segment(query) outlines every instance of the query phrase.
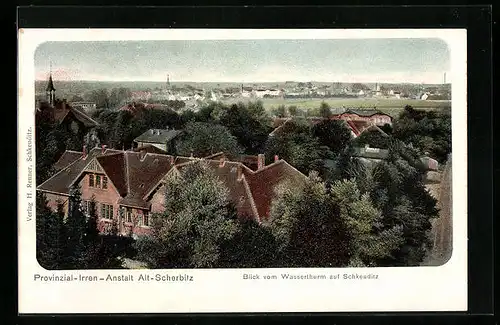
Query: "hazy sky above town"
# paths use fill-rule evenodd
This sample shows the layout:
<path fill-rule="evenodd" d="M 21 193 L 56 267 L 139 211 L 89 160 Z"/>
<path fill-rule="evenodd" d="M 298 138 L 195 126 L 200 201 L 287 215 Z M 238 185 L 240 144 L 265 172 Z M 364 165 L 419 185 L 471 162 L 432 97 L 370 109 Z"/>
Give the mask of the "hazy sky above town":
<path fill-rule="evenodd" d="M 443 83 L 444 73 L 450 71 L 450 54 L 446 43 L 438 39 L 344 39 L 340 40 L 249 40 L 143 41 L 71 42 L 48 42 L 40 45 L 35 54 L 36 80 L 47 80 L 51 61 L 53 78 L 57 80 L 134 81 L 165 81 L 169 74 L 171 82 L 278 82 L 287 81 L 354 82 L 386 82 Z"/>

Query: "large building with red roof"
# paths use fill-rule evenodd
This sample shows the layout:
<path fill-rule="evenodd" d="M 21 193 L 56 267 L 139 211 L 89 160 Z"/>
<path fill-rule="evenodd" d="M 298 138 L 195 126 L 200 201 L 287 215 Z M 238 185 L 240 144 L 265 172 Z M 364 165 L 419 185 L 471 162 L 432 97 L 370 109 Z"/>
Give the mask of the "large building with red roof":
<path fill-rule="evenodd" d="M 376 131 L 380 132 L 384 135 L 387 135 L 379 127 L 387 124 L 392 125 L 392 117 L 377 110 L 343 110 L 336 112 L 327 118 L 325 117 L 297 117 L 275 118 L 273 121 L 274 130 L 269 134 L 272 136 L 280 132 L 285 124 L 293 120 L 304 120 L 308 123 L 313 124 L 317 124 L 327 119 L 343 121 L 346 127 L 350 130 L 353 137 L 357 137 L 366 131 Z"/>
<path fill-rule="evenodd" d="M 151 232 L 151 214 L 164 212 L 165 192 L 165 185 L 171 175 L 179 172 L 189 164 L 202 160 L 209 165 L 214 172 L 230 191 L 230 196 L 241 218 L 249 218 L 261 223 L 268 220 L 275 187 L 285 181 L 303 181 L 305 176 L 285 161 L 275 157 L 274 163 L 265 166 L 263 154 L 258 156 L 259 161 L 257 169 L 248 168 L 242 161 L 231 161 L 223 152 L 203 158 L 172 156 L 145 149 L 133 151 L 114 150 L 103 148 L 93 148 L 88 151 L 84 148 L 83 152 L 66 151 L 55 164 L 56 174 L 38 186 L 36 190 L 45 194 L 50 208 L 55 210 L 61 205 L 66 215 L 68 210 L 68 201 L 72 188 L 78 186 L 81 190 L 81 194 L 83 209 L 88 212 L 89 203 L 93 200 L 96 204 L 100 230 L 105 231 L 110 229 L 114 220 L 120 234 L 146 234 Z"/>

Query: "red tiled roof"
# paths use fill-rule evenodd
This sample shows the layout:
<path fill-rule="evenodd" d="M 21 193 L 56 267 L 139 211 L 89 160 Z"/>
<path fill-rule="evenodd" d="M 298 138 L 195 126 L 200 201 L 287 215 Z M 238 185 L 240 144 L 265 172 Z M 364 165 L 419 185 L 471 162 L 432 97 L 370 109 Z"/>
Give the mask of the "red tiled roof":
<path fill-rule="evenodd" d="M 144 156 L 143 160 L 140 159 L 140 155 L 138 153 L 126 152 L 127 158 L 129 186 L 129 194 L 132 198 L 136 196 L 142 198 L 161 180 L 172 167 L 172 156 L 159 154 L 151 154 L 149 153 Z"/>
<path fill-rule="evenodd" d="M 348 120 L 346 121 L 348 125 L 356 136 L 359 136 L 360 135 L 360 131 L 358 130 L 356 126 L 353 122 L 354 121 L 350 121 Z"/>
<path fill-rule="evenodd" d="M 359 121 L 355 120 L 353 121 L 349 121 L 349 124 L 354 126 L 358 132 L 357 136 L 358 135 L 365 131 L 366 129 L 372 125 L 369 121 Z"/>
<path fill-rule="evenodd" d="M 245 172 L 245 176 L 248 182 L 259 216 L 260 220 L 264 221 L 269 218 L 271 203 L 275 195 L 275 187 L 285 181 L 302 181 L 306 176 L 294 168 L 285 161 L 283 160 L 279 160 L 255 172 Z"/>
<path fill-rule="evenodd" d="M 98 125 L 98 123 L 90 117 L 84 112 L 74 107 L 71 107 L 69 104 L 62 101 L 57 101 L 54 106 L 47 106 L 42 109 L 49 113 L 54 121 L 61 123 L 69 116 L 79 121 L 88 127 L 93 127 Z"/>
<path fill-rule="evenodd" d="M 83 153 L 75 151 L 67 150 L 62 155 L 54 165 L 54 168 L 58 171 L 66 167 L 77 160 L 77 159 L 81 158 Z"/>
<path fill-rule="evenodd" d="M 84 169 L 94 158 L 103 168 L 111 183 L 115 186 L 121 197 L 118 204 L 144 208 L 149 208 L 148 196 L 161 184 L 163 178 L 175 165 L 177 169 L 181 169 L 189 163 L 202 160 L 206 162 L 218 177 L 230 189 L 230 197 L 236 206 L 240 215 L 245 215 L 258 220 L 268 219 L 271 202 L 274 196 L 275 186 L 285 180 L 304 179 L 304 175 L 284 161 L 280 160 L 259 170 L 254 171 L 247 167 L 242 162 L 228 161 L 223 153 L 218 153 L 203 159 L 191 157 L 174 157 L 169 155 L 152 153 L 143 154 L 140 152 L 106 149 L 103 154 L 99 148 L 93 148 L 85 159 L 80 156 L 51 178 L 37 187 L 42 191 L 68 194 L 70 186 L 80 178 Z M 75 158 L 76 153 L 66 152 L 65 156 Z M 65 161 L 71 158 L 64 158 Z"/>
<path fill-rule="evenodd" d="M 238 179 L 238 168 L 245 168 L 241 163 L 237 162 L 224 161 L 222 167 L 220 160 L 204 160 L 211 168 L 216 176 L 220 179 L 229 190 L 230 199 L 235 204 L 238 211 L 245 213 L 247 217 L 254 218 L 259 218 L 252 212 L 252 200 L 251 193 L 246 192 L 246 182 L 245 178 Z M 186 164 L 177 168 L 182 169 Z"/>
<path fill-rule="evenodd" d="M 86 127 L 91 127 L 96 126 L 99 124 L 89 116 L 82 111 L 76 108 L 70 107 L 70 111 L 74 116 L 76 119 L 83 123 Z"/>
<path fill-rule="evenodd" d="M 384 137 L 388 137 L 387 133 L 384 132 L 381 128 L 376 125 L 372 124 L 374 125 L 371 125 L 362 130 L 361 133 L 363 133 L 369 131 L 371 132 L 376 131 L 380 132 Z"/>
<path fill-rule="evenodd" d="M 125 196 L 128 192 L 127 184 L 126 169 L 125 162 L 123 158 L 123 152 L 114 153 L 116 154 L 100 156 L 96 158 L 99 163 L 103 168 L 109 179 L 113 184 L 117 190 L 121 197 Z"/>
<path fill-rule="evenodd" d="M 94 148 L 90 150 L 85 159 L 83 159 L 83 155 L 72 163 L 68 165 L 62 169 L 50 178 L 38 186 L 37 189 L 44 191 L 57 193 L 64 194 L 69 194 L 69 189 L 72 184 L 81 173 L 90 161 L 94 158 L 98 156 L 102 155 L 101 148 Z M 119 150 L 106 149 L 104 155 L 114 154 Z"/>

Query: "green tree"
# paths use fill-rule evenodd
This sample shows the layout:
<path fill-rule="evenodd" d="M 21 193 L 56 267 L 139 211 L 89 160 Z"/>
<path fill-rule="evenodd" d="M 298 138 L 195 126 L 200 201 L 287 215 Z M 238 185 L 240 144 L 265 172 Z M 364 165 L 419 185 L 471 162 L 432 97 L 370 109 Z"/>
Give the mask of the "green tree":
<path fill-rule="evenodd" d="M 86 231 L 86 218 L 81 208 L 81 193 L 79 188 L 73 187 L 70 191 L 70 195 L 68 199 L 68 215 L 65 221 L 67 239 L 66 244 L 65 256 L 66 258 L 66 268 L 73 269 L 77 269 L 81 267 L 82 260 L 86 247 L 84 239 Z"/>
<path fill-rule="evenodd" d="M 64 217 L 62 213 L 57 213 L 50 210 L 47 206 L 45 195 L 37 193 L 36 202 L 36 253 L 39 264 L 46 269 L 53 270 L 64 268 L 64 259 L 66 239 L 65 232 Z"/>
<path fill-rule="evenodd" d="M 85 96 L 88 100 L 96 103 L 96 107 L 99 109 L 109 109 L 110 107 L 110 100 L 109 96 L 108 91 L 107 89 L 98 89 L 92 91 L 88 94 Z"/>
<path fill-rule="evenodd" d="M 241 103 L 237 105 L 235 104 L 225 108 L 220 115 L 220 123 L 229 129 L 232 135 L 236 137 L 240 145 L 244 148 L 246 153 L 251 154 L 261 153 L 264 148 L 268 135 L 271 131 L 271 127 L 267 123 L 263 124 L 263 119 L 258 115 L 251 111 L 248 107 Z"/>
<path fill-rule="evenodd" d="M 235 225 L 235 211 L 230 201 L 228 188 L 215 176 L 208 165 L 203 162 L 198 162 L 185 166 L 178 175 L 172 176 L 167 183 L 166 188 L 165 214 L 155 216 L 152 239 L 141 240 L 139 248 L 141 257 L 154 250 L 153 256 L 148 257 L 151 267 L 170 268 L 181 268 L 192 267 L 197 268 L 216 267 L 220 265 L 222 245 L 233 237 L 236 230 Z"/>
<path fill-rule="evenodd" d="M 133 140 L 143 132 L 144 130 L 137 121 L 137 119 L 135 119 L 133 114 L 127 111 L 120 111 L 117 115 L 111 130 L 113 132 L 110 136 L 110 146 L 119 149 L 123 148 L 127 149 L 132 147 Z"/>
<path fill-rule="evenodd" d="M 70 101 L 73 102 L 80 102 L 84 101 L 84 98 L 78 95 L 74 95 L 71 99 Z"/>
<path fill-rule="evenodd" d="M 242 151 L 235 136 L 233 136 L 227 128 L 221 125 L 212 123 L 196 122 L 189 122 L 186 126 L 184 134 L 177 145 L 177 152 L 181 155 L 188 155 L 192 154 L 198 157 L 202 157 L 222 151 L 228 154 L 233 154 L 235 155 L 241 153 Z"/>
<path fill-rule="evenodd" d="M 324 159 L 329 156 L 328 148 L 322 147 L 317 138 L 312 135 L 309 125 L 305 122 L 292 120 L 283 125 L 279 131 L 267 140 L 265 154 L 270 163 L 272 158 L 276 155 L 285 160 L 303 173 L 307 174 L 313 170 L 321 172 L 324 167 Z"/>
<path fill-rule="evenodd" d="M 313 136 L 317 137 L 321 145 L 328 147 L 335 156 L 338 156 L 349 144 L 352 139 L 352 136 L 350 131 L 346 126 L 344 122 L 337 120 L 326 119 L 312 127 L 312 132 Z"/>
<path fill-rule="evenodd" d="M 89 206 L 85 232 L 84 233 L 83 241 L 84 247 L 80 261 L 79 268 L 90 269 L 111 269 L 122 268 L 122 263 L 120 259 L 121 252 L 117 251 L 116 246 L 116 241 L 119 237 L 115 233 L 110 236 L 104 236 L 99 234 L 98 225 L 97 206 L 93 197 L 89 202 Z"/>
<path fill-rule="evenodd" d="M 331 108 L 326 102 L 322 102 L 319 108 L 319 116 L 326 118 L 329 118 L 332 114 Z"/>
<path fill-rule="evenodd" d="M 350 251 L 350 266 L 377 266 L 377 262 L 383 258 L 390 257 L 393 251 L 401 246 L 403 242 L 402 234 L 402 226 L 398 225 L 388 229 L 382 229 L 383 215 L 372 204 L 368 193 L 362 194 L 359 190 L 355 181 L 351 180 L 335 181 L 331 189 L 332 198 L 338 206 L 340 217 L 345 223 L 348 230 L 351 250 Z"/>
<path fill-rule="evenodd" d="M 436 206 L 437 201 L 432 197 L 425 187 L 424 180 L 425 173 L 420 163 L 418 151 L 396 140 L 390 143 L 388 160 L 377 163 L 372 168 L 366 168 L 361 164 L 349 170 L 349 177 L 356 177 L 358 187 L 368 192 L 375 207 L 382 212 L 383 216 L 381 230 L 389 230 L 401 225 L 403 233 L 403 242 L 401 246 L 393 251 L 391 255 L 380 259 L 377 263 L 382 266 L 415 266 L 420 265 L 430 244 L 428 234 L 431 228 L 431 220 L 439 215 Z"/>
<path fill-rule="evenodd" d="M 410 106 L 406 106 L 399 116 L 393 123 L 393 136 L 406 143 L 411 144 L 422 154 L 429 154 L 432 158 L 437 159 L 440 163 L 444 163 L 447 159 L 448 154 L 451 152 L 451 114 L 447 111 L 439 111 L 441 112 L 416 110 Z"/>
<path fill-rule="evenodd" d="M 288 114 L 291 116 L 298 116 L 300 111 L 299 110 L 296 105 L 292 105 L 288 106 Z"/>
<path fill-rule="evenodd" d="M 277 255 L 278 249 L 276 241 L 268 226 L 266 225 L 260 225 L 252 219 L 248 218 L 235 222 L 236 230 L 235 235 L 225 242 L 221 251 L 221 267 L 236 268 L 262 268 L 277 267 L 281 264 L 277 260 Z"/>
<path fill-rule="evenodd" d="M 280 106 L 273 107 L 271 110 L 271 112 L 273 116 L 281 118 L 286 116 L 286 111 L 287 111 L 285 106 L 283 105 L 278 105 Z"/>
<path fill-rule="evenodd" d="M 125 103 L 126 101 L 130 99 L 132 94 L 130 90 L 130 89 L 122 87 L 118 88 L 113 88 L 110 93 L 108 99 L 108 103 L 110 107 L 118 107 Z M 104 98 L 103 94 L 100 95 Z"/>
<path fill-rule="evenodd" d="M 358 136 L 353 142 L 354 145 L 362 147 L 366 145 L 375 148 L 387 149 L 389 145 L 390 141 L 390 137 L 381 133 L 381 132 L 374 130 L 367 130 Z"/>
<path fill-rule="evenodd" d="M 316 174 L 312 173 L 304 183 L 297 185 L 284 184 L 278 187 L 276 197 L 272 202 L 270 228 L 278 244 L 278 251 L 277 258 L 282 267 L 340 267 L 347 266 L 349 262 L 351 247 L 346 226 L 343 220 L 338 217 L 338 210 L 330 196 L 326 186 Z"/>

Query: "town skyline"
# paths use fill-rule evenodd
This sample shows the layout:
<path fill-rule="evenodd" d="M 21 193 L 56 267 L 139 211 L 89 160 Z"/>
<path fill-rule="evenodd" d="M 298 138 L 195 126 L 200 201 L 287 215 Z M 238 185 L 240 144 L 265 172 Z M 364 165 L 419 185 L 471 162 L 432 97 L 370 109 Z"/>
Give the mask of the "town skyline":
<path fill-rule="evenodd" d="M 41 44 L 37 49 L 35 55 L 35 80 L 47 80 L 51 72 L 54 79 L 62 81 L 143 82 L 166 82 L 168 77 L 172 83 L 183 82 L 241 83 L 296 82 L 397 83 L 441 84 L 447 82 L 445 75 L 450 76 L 450 54 L 446 43 L 438 39 L 338 39 L 334 40 L 275 40 L 135 41 L 73 42 L 49 42 Z"/>

